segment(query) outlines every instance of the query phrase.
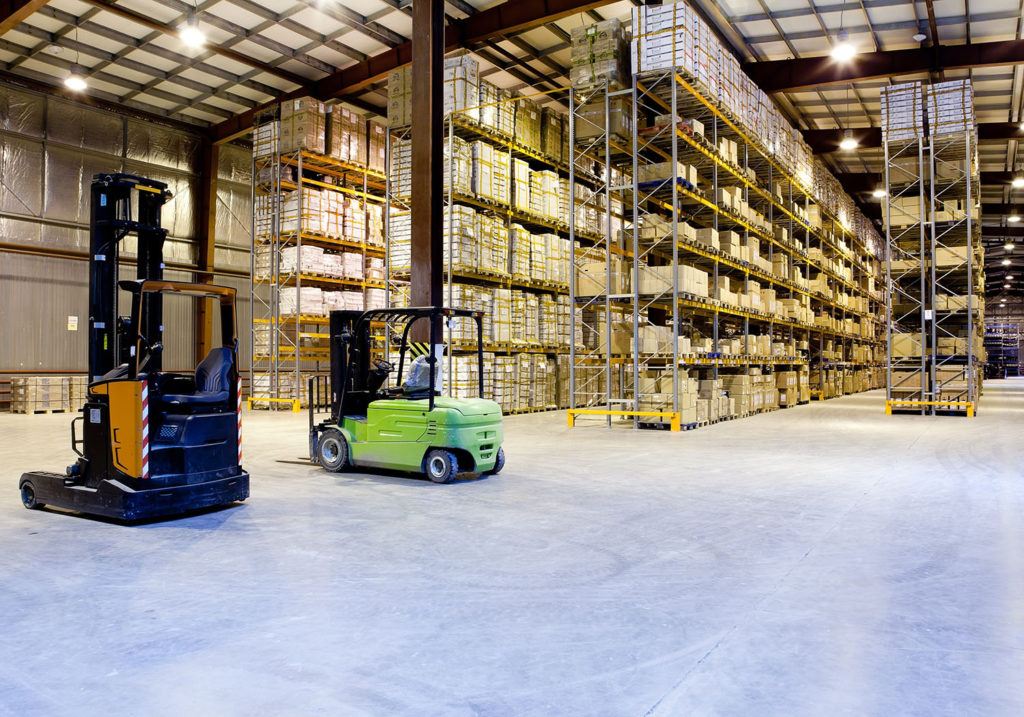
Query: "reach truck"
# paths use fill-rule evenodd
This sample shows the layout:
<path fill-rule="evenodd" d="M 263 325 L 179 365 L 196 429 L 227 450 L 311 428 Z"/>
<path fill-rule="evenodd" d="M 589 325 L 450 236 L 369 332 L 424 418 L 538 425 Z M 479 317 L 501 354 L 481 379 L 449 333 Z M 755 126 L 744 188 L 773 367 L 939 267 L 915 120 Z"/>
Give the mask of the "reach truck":
<path fill-rule="evenodd" d="M 18 484 L 24 506 L 31 509 L 46 505 L 127 521 L 155 518 L 245 500 L 249 494 L 249 476 L 241 467 L 241 390 L 235 329 L 235 289 L 218 286 L 163 280 L 163 245 L 167 232 L 160 224 L 160 207 L 172 197 L 165 184 L 127 174 L 95 175 L 91 189 L 88 394 L 82 413 L 71 422 L 71 443 L 79 459 L 62 473 L 35 471 L 23 474 Z M 219 304 L 220 340 L 191 375 L 163 371 L 163 296 L 184 295 Z M 137 237 L 137 281 L 118 281 L 119 245 L 131 233 Z M 131 315 L 118 316 L 118 289 L 130 295 Z M 81 421 L 83 435 L 78 439 L 76 426 Z"/>

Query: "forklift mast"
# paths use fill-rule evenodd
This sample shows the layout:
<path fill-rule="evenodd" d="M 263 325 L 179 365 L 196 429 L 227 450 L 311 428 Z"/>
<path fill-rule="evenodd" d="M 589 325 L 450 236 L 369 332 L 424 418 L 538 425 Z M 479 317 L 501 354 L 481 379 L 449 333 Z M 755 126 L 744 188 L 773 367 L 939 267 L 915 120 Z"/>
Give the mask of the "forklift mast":
<path fill-rule="evenodd" d="M 162 297 L 158 292 L 144 295 L 143 326 L 132 326 L 130 317 L 119 317 L 118 312 L 118 293 L 120 242 L 131 233 L 137 237 L 137 280 L 159 280 L 163 278 L 163 245 L 168 231 L 161 227 L 161 208 L 172 196 L 164 183 L 127 174 L 96 174 L 91 185 L 89 301 L 89 350 L 88 371 L 89 381 L 95 381 L 120 365 L 130 362 L 130 353 L 140 333 L 151 345 L 162 342 Z M 162 370 L 158 353 L 151 358 L 150 368 L 155 371 Z"/>
<path fill-rule="evenodd" d="M 329 325 L 330 347 L 330 359 L 331 415 L 337 420 L 343 413 L 342 401 L 344 397 L 365 391 L 366 374 L 369 370 L 370 342 L 369 332 L 365 330 L 360 331 L 360 319 L 365 312 L 348 310 L 336 310 L 330 312 Z"/>

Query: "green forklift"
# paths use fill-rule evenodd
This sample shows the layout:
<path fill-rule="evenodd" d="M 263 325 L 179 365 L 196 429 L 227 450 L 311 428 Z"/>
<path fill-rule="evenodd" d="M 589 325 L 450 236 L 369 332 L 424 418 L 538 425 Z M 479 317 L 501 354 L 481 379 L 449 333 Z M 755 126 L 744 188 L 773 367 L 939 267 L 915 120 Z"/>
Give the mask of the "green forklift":
<path fill-rule="evenodd" d="M 441 359 L 433 352 L 440 323 L 469 318 L 476 323 L 476 348 L 480 396 L 484 396 L 482 332 L 482 312 L 436 307 L 382 309 L 363 312 L 332 311 L 329 322 L 331 366 L 329 380 L 311 378 L 309 407 L 310 459 L 332 473 L 355 467 L 424 474 L 435 483 L 450 483 L 460 474 L 498 474 L 504 465 L 502 414 L 498 403 L 482 398 L 453 398 L 440 395 Z M 388 324 L 396 337 L 401 336 L 395 385 L 386 385 L 397 367 L 372 353 L 372 328 Z M 404 381 L 405 355 L 411 355 L 409 337 L 412 326 L 419 321 L 429 322 L 430 342 L 412 362 Z M 316 412 L 326 410 L 331 413 L 327 419 L 317 423 Z"/>

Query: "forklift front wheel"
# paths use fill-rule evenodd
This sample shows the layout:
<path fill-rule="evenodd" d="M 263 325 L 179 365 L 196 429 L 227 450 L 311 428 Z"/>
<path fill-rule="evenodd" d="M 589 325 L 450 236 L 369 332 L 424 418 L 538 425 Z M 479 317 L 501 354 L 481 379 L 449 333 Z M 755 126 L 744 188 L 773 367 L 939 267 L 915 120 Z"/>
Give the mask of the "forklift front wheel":
<path fill-rule="evenodd" d="M 320 465 L 325 469 L 331 472 L 340 472 L 346 467 L 349 459 L 349 452 L 347 443 L 341 432 L 336 429 L 330 428 L 321 432 L 317 445 L 317 455 Z"/>
<path fill-rule="evenodd" d="M 448 451 L 438 449 L 430 452 L 427 456 L 425 461 L 427 477 L 433 482 L 442 484 L 449 483 L 455 478 L 459 471 L 457 459 L 455 455 Z"/>
<path fill-rule="evenodd" d="M 24 506 L 28 509 L 33 509 L 42 508 L 44 504 L 37 501 L 36 498 L 33 485 L 29 482 L 25 482 L 21 487 L 21 495 Z"/>

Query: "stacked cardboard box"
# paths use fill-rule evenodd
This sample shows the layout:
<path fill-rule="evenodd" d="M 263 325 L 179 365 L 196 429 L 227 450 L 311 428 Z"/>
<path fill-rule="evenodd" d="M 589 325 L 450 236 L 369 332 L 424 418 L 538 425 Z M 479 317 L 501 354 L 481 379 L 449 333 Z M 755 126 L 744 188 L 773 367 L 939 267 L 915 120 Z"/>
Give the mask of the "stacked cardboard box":
<path fill-rule="evenodd" d="M 962 79 L 926 85 L 925 90 L 929 135 L 933 136 L 970 131 L 976 129 L 976 120 L 974 110 L 974 94 L 972 82 L 968 79 Z"/>
<path fill-rule="evenodd" d="M 282 287 L 279 291 L 279 315 L 284 316 L 296 316 L 300 315 L 317 316 L 324 316 L 323 293 L 321 289 L 312 287 Z"/>
<path fill-rule="evenodd" d="M 579 87 L 588 87 L 607 82 L 611 89 L 620 89 L 629 85 L 630 75 L 628 61 L 629 57 L 628 40 L 626 33 L 618 19 L 602 21 L 591 25 L 573 28 L 570 40 L 570 80 L 573 85 Z"/>
<path fill-rule="evenodd" d="M 566 162 L 570 159 L 563 152 L 567 133 L 565 115 L 545 106 L 542 111 L 541 126 L 541 152 L 557 162 Z"/>
<path fill-rule="evenodd" d="M 80 411 L 84 405 L 88 397 L 88 377 L 84 375 L 73 375 L 67 377 L 68 385 L 68 397 L 70 410 L 74 412 Z"/>
<path fill-rule="evenodd" d="M 625 98 L 613 97 L 607 102 L 595 102 L 583 105 L 577 109 L 575 116 L 575 137 L 577 142 L 589 140 L 599 137 L 607 132 L 623 141 L 627 141 L 632 137 L 633 129 L 632 106 Z M 608 113 L 606 122 L 606 108 Z"/>
<path fill-rule="evenodd" d="M 326 107 L 326 153 L 330 158 L 343 162 L 359 166 L 366 166 L 368 161 L 367 124 L 365 118 L 350 109 L 336 105 Z"/>
<path fill-rule="evenodd" d="M 381 309 L 387 307 L 387 293 L 385 289 L 367 287 L 364 291 L 364 302 L 366 310 Z"/>
<path fill-rule="evenodd" d="M 672 291 L 674 280 L 677 292 L 691 294 L 701 297 L 709 297 L 709 277 L 708 273 L 687 264 L 681 264 L 674 266 L 656 266 L 640 265 L 639 270 L 639 293 L 646 295 L 659 295 L 663 293 Z"/>
<path fill-rule="evenodd" d="M 445 114 L 456 112 L 474 122 L 479 121 L 479 63 L 471 55 L 463 54 L 458 56 L 446 58 L 445 63 L 443 86 L 443 110 Z M 398 70 L 394 70 L 388 73 L 388 126 L 393 127 L 403 127 L 413 123 L 412 105 L 412 90 L 414 81 L 410 66 Z"/>
<path fill-rule="evenodd" d="M 324 251 L 321 247 L 308 245 L 300 247 L 293 246 L 285 247 L 280 250 L 279 269 L 280 274 L 292 274 L 297 273 L 313 275 L 325 275 Z"/>
<path fill-rule="evenodd" d="M 280 120 L 275 119 L 255 126 L 253 133 L 253 155 L 255 158 L 270 157 L 279 152 L 280 133 L 281 127 Z"/>
<path fill-rule="evenodd" d="M 483 141 L 477 141 L 472 143 L 470 148 L 472 160 L 471 179 L 471 190 L 476 196 L 497 202 L 508 204 L 510 200 L 511 172 L 511 158 L 510 153 L 490 143 Z"/>
<path fill-rule="evenodd" d="M 502 89 L 486 81 L 480 81 L 478 99 L 480 124 L 485 128 L 509 138 L 514 137 L 516 104 L 510 92 Z"/>
<path fill-rule="evenodd" d="M 541 134 L 541 108 L 536 102 L 526 99 L 522 99 L 516 102 L 515 113 L 515 137 L 517 142 L 540 153 L 542 147 Z"/>
<path fill-rule="evenodd" d="M 16 376 L 11 379 L 11 411 L 15 413 L 57 412 L 70 410 L 68 377 L 62 376 Z"/>
<path fill-rule="evenodd" d="M 689 5 L 682 3 L 670 3 L 661 5 L 633 9 L 632 17 L 633 39 L 631 43 L 631 54 L 632 66 L 637 73 L 679 67 L 690 73 L 695 74 L 695 46 L 693 33 L 697 17 Z"/>
<path fill-rule="evenodd" d="M 908 140 L 924 137 L 924 108 L 922 94 L 922 84 L 916 81 L 883 87 L 880 94 L 883 141 L 893 142 L 903 140 Z"/>
<path fill-rule="evenodd" d="M 285 153 L 306 150 L 321 154 L 325 154 L 326 118 L 325 105 L 310 96 L 282 102 L 280 113 L 281 134 L 280 143 L 280 152 Z"/>
<path fill-rule="evenodd" d="M 365 300 L 362 290 L 357 291 L 348 290 L 344 291 L 322 291 L 323 309 L 323 313 L 326 315 L 335 310 L 344 310 L 361 311 L 365 309 Z"/>

